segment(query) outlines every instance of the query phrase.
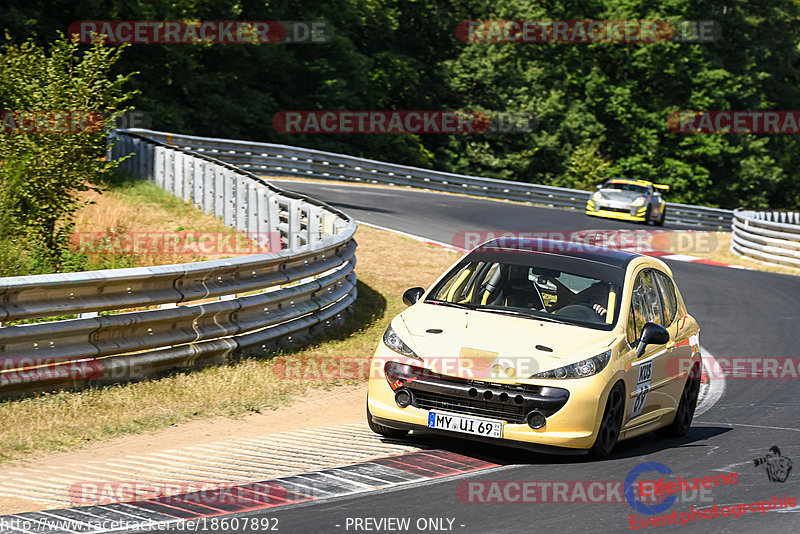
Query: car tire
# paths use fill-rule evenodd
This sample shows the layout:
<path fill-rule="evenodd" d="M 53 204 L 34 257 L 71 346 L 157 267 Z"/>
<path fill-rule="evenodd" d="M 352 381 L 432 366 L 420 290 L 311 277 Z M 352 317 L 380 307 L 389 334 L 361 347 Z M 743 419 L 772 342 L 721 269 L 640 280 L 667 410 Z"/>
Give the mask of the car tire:
<path fill-rule="evenodd" d="M 374 422 L 371 414 L 369 410 L 368 402 L 367 400 L 366 412 L 368 427 L 375 433 L 388 438 L 401 438 L 408 434 L 408 430 L 403 430 L 391 428 Z"/>
<path fill-rule="evenodd" d="M 687 378 L 673 422 L 669 425 L 656 431 L 658 435 L 668 437 L 683 437 L 687 435 L 694 415 L 697 403 L 701 379 L 699 369 L 699 365 L 695 365 Z"/>
<path fill-rule="evenodd" d="M 665 219 L 666 208 L 664 206 L 661 211 L 659 218 L 655 221 L 655 225 L 658 226 L 663 226 Z"/>
<path fill-rule="evenodd" d="M 590 450 L 590 455 L 595 459 L 601 459 L 609 456 L 612 452 L 617 443 L 623 422 L 625 409 L 625 392 L 623 384 L 618 382 L 609 393 L 608 398 L 596 439 L 594 444 Z"/>
<path fill-rule="evenodd" d="M 644 217 L 643 224 L 648 225 L 650 222 L 652 212 L 652 208 L 648 204 Z"/>

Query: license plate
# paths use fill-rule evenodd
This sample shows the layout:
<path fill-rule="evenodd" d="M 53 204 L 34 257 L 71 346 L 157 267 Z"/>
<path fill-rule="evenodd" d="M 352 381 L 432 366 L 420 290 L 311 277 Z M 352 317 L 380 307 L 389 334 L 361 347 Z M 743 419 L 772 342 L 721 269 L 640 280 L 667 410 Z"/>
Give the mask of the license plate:
<path fill-rule="evenodd" d="M 429 411 L 428 427 L 475 435 L 498 438 L 502 438 L 503 421 L 451 414 L 451 413 Z"/>

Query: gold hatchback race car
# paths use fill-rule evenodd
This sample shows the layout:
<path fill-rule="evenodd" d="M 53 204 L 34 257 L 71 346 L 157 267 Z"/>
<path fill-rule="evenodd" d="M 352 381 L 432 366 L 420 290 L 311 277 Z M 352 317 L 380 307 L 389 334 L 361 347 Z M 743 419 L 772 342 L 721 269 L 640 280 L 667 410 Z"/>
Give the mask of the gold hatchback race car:
<path fill-rule="evenodd" d="M 666 213 L 666 204 L 661 193 L 669 191 L 669 185 L 657 184 L 643 180 L 634 180 L 622 178 L 615 178 L 607 181 L 603 184 L 597 186 L 598 191 L 593 194 L 587 202 L 586 214 L 592 216 L 647 223 L 651 222 L 655 225 L 660 226 L 664 224 Z"/>
<path fill-rule="evenodd" d="M 397 438 L 412 430 L 438 433 L 551 452 L 589 452 L 599 459 L 610 454 L 618 441 L 656 430 L 666 435 L 681 436 L 688 432 L 698 399 L 701 365 L 697 322 L 688 314 L 669 267 L 660 259 L 572 242 L 502 238 L 485 243 L 461 258 L 427 290 L 417 286 L 404 292 L 403 301 L 410 306 L 392 320 L 373 356 L 367 403 L 367 421 L 374 433 Z"/>

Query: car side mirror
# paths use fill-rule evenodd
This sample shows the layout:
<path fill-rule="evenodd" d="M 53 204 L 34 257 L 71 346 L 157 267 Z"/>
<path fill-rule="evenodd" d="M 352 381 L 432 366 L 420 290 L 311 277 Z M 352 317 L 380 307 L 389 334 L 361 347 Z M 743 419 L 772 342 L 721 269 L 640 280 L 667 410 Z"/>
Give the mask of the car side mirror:
<path fill-rule="evenodd" d="M 651 344 L 662 345 L 668 343 L 670 339 L 669 332 L 662 326 L 656 323 L 648 322 L 643 327 L 639 343 L 637 347 L 637 357 L 641 357 L 646 349 L 646 346 Z"/>
<path fill-rule="evenodd" d="M 408 306 L 415 304 L 425 292 L 424 288 L 420 287 L 414 287 L 407 290 L 403 293 L 402 298 L 403 302 Z"/>
<path fill-rule="evenodd" d="M 602 184 L 598 184 L 597 186 L 596 184 L 596 189 L 600 190 L 601 188 L 602 190 L 603 186 Z"/>

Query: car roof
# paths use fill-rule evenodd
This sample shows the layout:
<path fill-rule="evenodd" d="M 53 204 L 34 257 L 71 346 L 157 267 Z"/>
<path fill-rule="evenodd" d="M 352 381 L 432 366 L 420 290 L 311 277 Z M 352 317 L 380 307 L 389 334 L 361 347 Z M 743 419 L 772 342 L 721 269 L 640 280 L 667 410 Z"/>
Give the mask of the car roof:
<path fill-rule="evenodd" d="M 565 241 L 531 237 L 498 237 L 485 242 L 474 250 L 486 250 L 514 252 L 533 254 L 555 254 L 583 259 L 587 259 L 619 267 L 623 267 L 634 258 L 641 256 L 641 254 L 574 241 Z"/>
<path fill-rule="evenodd" d="M 642 256 L 639 254 L 572 241 L 563 241 L 523 237 L 500 237 L 483 243 L 467 255 L 464 261 L 509 261 L 508 254 L 514 255 L 515 262 L 570 272 L 580 264 L 582 272 L 596 273 L 599 278 L 615 282 L 621 285 L 628 265 L 632 260 Z"/>

